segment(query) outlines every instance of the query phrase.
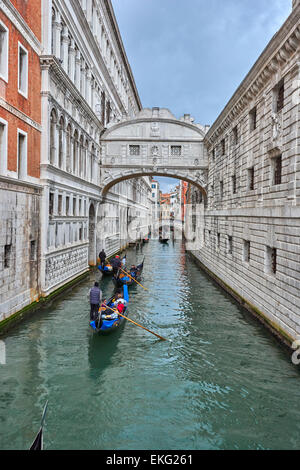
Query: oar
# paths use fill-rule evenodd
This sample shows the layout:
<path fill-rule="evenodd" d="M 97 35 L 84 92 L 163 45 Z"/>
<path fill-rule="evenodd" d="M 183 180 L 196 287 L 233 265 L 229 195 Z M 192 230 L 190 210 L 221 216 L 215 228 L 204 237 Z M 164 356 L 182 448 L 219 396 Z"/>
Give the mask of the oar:
<path fill-rule="evenodd" d="M 128 276 L 133 280 L 144 289 L 148 291 L 149 289 L 146 288 L 132 277 L 132 276 L 121 268 L 119 268 L 122 272 Z"/>
<path fill-rule="evenodd" d="M 130 319 L 127 317 L 121 314 L 118 310 L 114 309 L 111 308 L 107 306 L 107 308 L 117 313 L 122 317 L 131 322 L 137 326 L 138 326 L 149 332 L 159 338 L 164 341 L 167 341 L 166 338 L 163 337 L 146 328 Z"/>

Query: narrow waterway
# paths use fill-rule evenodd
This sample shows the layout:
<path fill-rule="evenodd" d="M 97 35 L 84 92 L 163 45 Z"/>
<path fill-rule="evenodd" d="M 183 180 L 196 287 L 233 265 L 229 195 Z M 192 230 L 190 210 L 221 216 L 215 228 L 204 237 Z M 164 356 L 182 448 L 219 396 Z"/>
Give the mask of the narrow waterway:
<path fill-rule="evenodd" d="M 19 325 L 4 338 L 6 349 L 6 365 L 0 365 L 0 449 L 25 449 L 29 447 L 38 429 L 44 403 L 49 400 L 44 436 L 45 449 L 170 449 L 298 449 L 300 440 L 300 421 L 299 400 L 300 374 L 286 353 L 269 333 L 248 314 L 241 309 L 185 255 L 184 247 L 179 243 L 164 246 L 153 240 L 141 251 L 128 250 L 128 262 L 140 262 L 145 255 L 145 264 L 142 282 L 150 291 L 137 287 L 131 288 L 128 315 L 135 321 L 169 339 L 166 343 L 128 322 L 122 329 L 106 337 L 94 336 L 88 325 L 89 311 L 87 292 L 95 278 L 94 274 L 86 281 L 49 308 L 41 311 Z M 106 296 L 112 293 L 113 285 L 110 278 L 104 278 L 100 284 Z"/>

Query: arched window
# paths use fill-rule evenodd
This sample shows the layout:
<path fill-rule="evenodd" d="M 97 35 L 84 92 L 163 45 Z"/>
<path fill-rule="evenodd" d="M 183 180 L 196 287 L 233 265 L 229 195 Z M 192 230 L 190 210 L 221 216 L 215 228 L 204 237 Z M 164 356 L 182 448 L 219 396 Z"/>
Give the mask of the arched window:
<path fill-rule="evenodd" d="M 93 181 L 94 166 L 94 162 L 96 157 L 95 156 L 95 147 L 93 143 L 91 150 L 90 159 L 90 173 L 89 178 L 90 176 L 90 181 Z"/>
<path fill-rule="evenodd" d="M 56 158 L 56 142 L 57 122 L 57 115 L 55 110 L 54 108 L 51 112 L 50 119 L 50 162 L 51 164 L 55 164 Z"/>
<path fill-rule="evenodd" d="M 63 168 L 64 150 L 63 146 L 64 142 L 63 143 L 64 137 L 64 121 L 63 117 L 61 117 L 59 123 L 59 141 L 58 160 L 59 168 Z"/>
<path fill-rule="evenodd" d="M 87 161 L 89 153 L 89 143 L 87 139 L 86 138 L 84 153 L 84 159 L 83 172 L 83 176 L 86 180 L 87 176 L 87 165 L 88 167 Z"/>
<path fill-rule="evenodd" d="M 66 134 L 66 170 L 67 172 L 71 172 L 71 145 L 72 131 L 70 123 L 67 127 Z"/>
<path fill-rule="evenodd" d="M 79 131 L 75 130 L 73 140 L 73 173 L 76 174 L 77 174 L 78 170 L 78 148 L 79 144 L 78 139 L 78 132 Z"/>
<path fill-rule="evenodd" d="M 79 152 L 79 176 L 82 177 L 83 168 L 84 150 L 84 143 L 83 136 L 80 137 Z"/>

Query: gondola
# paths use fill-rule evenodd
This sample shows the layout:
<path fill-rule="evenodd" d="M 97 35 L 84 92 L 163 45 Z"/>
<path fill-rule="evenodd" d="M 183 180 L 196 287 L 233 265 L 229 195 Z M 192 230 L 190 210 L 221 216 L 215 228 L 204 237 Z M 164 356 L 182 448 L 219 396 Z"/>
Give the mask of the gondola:
<path fill-rule="evenodd" d="M 106 335 L 118 329 L 126 321 L 124 317 L 114 315 L 113 311 L 108 310 L 110 313 L 107 314 L 105 319 L 103 319 L 100 329 L 97 324 L 97 320 L 91 321 L 90 326 L 94 333 L 101 335 Z M 129 300 L 128 288 L 125 284 L 123 287 L 123 297 L 127 304 L 122 312 L 125 316 L 128 306 Z M 107 306 L 112 307 L 115 295 L 108 301 Z M 112 317 L 116 316 L 116 318 Z"/>
<path fill-rule="evenodd" d="M 103 273 L 103 275 L 112 275 L 113 273 L 113 269 L 110 263 L 106 263 L 104 267 L 101 266 L 103 265 L 99 265 L 98 267 L 99 271 Z"/>
<path fill-rule="evenodd" d="M 116 287 L 121 287 L 125 285 L 127 286 L 131 286 L 136 284 L 136 283 L 132 278 L 139 282 L 141 279 L 141 275 L 143 270 L 144 264 L 144 259 L 141 264 L 136 267 L 136 272 L 129 271 L 130 276 L 126 275 L 126 273 L 120 270 L 117 277 L 113 277 L 113 282 L 115 283 Z"/>
<path fill-rule="evenodd" d="M 160 238 L 159 241 L 159 242 L 163 244 L 167 244 L 169 240 L 169 239 Z"/>
<path fill-rule="evenodd" d="M 31 446 L 29 450 L 43 450 L 43 428 L 46 414 L 48 405 L 48 399 L 44 407 L 41 423 L 40 429 L 37 435 L 36 436 L 34 441 Z"/>

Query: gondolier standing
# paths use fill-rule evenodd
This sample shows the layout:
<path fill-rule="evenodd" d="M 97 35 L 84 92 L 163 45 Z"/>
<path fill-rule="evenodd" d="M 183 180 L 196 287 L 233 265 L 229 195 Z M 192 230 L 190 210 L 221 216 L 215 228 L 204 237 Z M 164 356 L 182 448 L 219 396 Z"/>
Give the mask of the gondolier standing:
<path fill-rule="evenodd" d="M 99 286 L 98 282 L 95 282 L 94 287 L 90 289 L 89 293 L 90 305 L 90 320 L 92 321 L 96 319 L 97 319 L 98 315 L 99 308 L 102 300 L 102 292 Z"/>
<path fill-rule="evenodd" d="M 99 254 L 100 261 L 102 268 L 104 268 L 106 259 L 106 254 L 103 248 L 102 250 Z"/>
<path fill-rule="evenodd" d="M 111 262 L 111 264 L 113 268 L 113 273 L 116 278 L 118 273 L 118 272 L 122 265 L 122 263 L 119 256 L 117 255 Z"/>

